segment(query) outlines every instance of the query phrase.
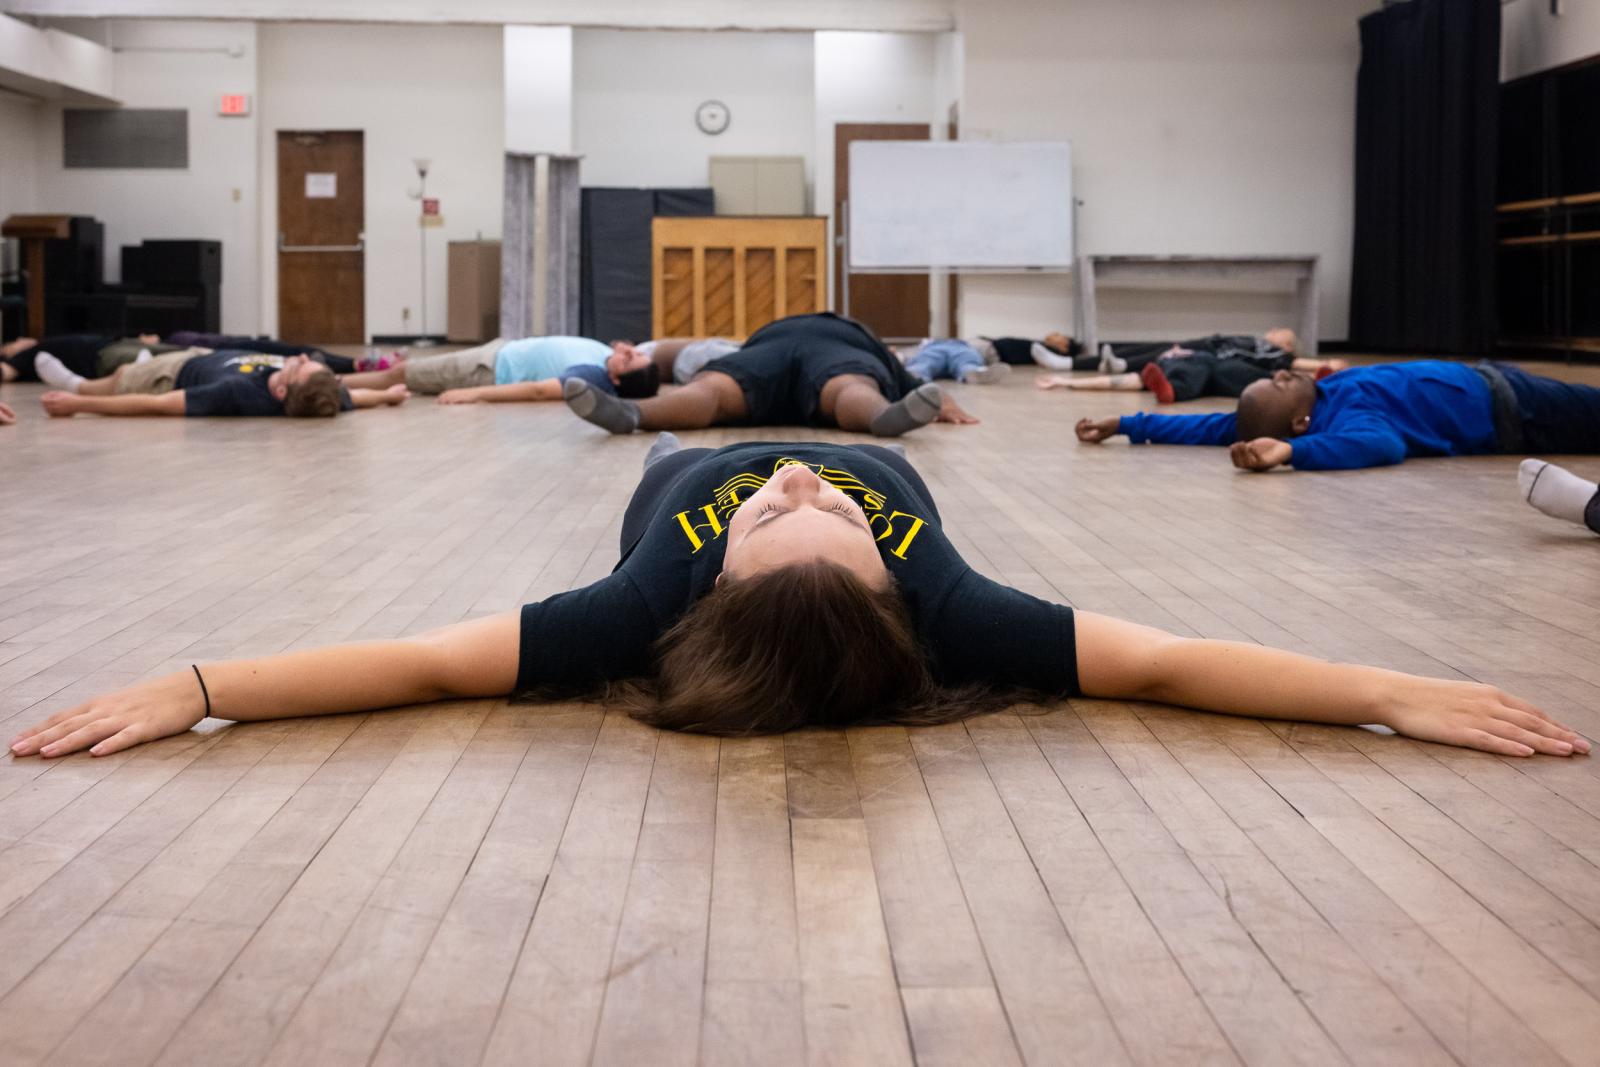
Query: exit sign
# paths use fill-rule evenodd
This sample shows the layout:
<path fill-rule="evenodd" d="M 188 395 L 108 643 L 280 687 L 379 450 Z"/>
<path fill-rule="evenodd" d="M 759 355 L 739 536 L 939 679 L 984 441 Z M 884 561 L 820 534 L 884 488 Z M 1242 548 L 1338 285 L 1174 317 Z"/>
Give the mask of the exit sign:
<path fill-rule="evenodd" d="M 250 96 L 246 94 L 223 94 L 220 98 L 218 114 L 222 116 L 233 117 L 244 117 L 250 115 Z"/>

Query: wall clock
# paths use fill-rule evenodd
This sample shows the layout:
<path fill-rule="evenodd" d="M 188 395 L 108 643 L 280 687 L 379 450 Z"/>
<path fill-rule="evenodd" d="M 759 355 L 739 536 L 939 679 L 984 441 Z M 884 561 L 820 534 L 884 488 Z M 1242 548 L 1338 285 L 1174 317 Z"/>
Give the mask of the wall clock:
<path fill-rule="evenodd" d="M 699 105 L 695 113 L 696 126 L 705 134 L 716 135 L 726 130 L 731 118 L 729 109 L 723 102 L 716 100 L 707 100 Z"/>

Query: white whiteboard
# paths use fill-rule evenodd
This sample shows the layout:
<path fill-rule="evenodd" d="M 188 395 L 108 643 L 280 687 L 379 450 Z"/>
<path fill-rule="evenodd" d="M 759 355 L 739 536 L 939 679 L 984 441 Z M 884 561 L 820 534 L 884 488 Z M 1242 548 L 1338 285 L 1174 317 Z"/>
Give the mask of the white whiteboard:
<path fill-rule="evenodd" d="M 857 141 L 849 146 L 848 259 L 852 270 L 955 268 L 998 269 L 1071 268 L 1073 264 L 1071 146 L 1066 143 L 915 142 Z"/>

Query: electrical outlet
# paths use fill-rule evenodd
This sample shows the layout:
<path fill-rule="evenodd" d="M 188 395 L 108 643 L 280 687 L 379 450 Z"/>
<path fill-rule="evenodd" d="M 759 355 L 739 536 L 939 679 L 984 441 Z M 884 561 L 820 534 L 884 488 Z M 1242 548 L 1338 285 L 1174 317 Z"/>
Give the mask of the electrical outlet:
<path fill-rule="evenodd" d="M 410 314 L 411 316 L 411 310 L 409 306 L 402 308 L 402 322 L 409 325 Z"/>

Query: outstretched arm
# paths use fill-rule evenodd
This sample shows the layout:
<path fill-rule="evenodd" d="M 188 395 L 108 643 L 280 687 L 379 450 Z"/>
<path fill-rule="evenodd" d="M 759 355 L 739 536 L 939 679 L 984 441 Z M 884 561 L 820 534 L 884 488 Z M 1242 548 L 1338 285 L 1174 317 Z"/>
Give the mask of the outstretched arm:
<path fill-rule="evenodd" d="M 339 645 L 264 658 L 216 663 L 200 667 L 215 717 L 243 721 L 284 718 L 382 708 L 459 697 L 509 695 L 516 683 L 520 635 L 519 613 L 513 612 L 465 622 L 408 639 Z M 204 718 L 207 705 L 194 671 L 187 669 L 95 698 L 55 715 L 13 739 L 10 748 L 15 755 L 59 756 L 88 747 L 94 755 L 105 755 L 145 741 L 184 732 Z"/>
<path fill-rule="evenodd" d="M 348 389 L 353 407 L 357 409 L 366 409 L 403 404 L 411 395 L 406 385 L 400 384 L 381 389 L 374 389 L 358 387 Z"/>
<path fill-rule="evenodd" d="M 1153 628 L 1085 612 L 1077 612 L 1076 625 L 1079 686 L 1087 696 L 1154 701 L 1203 710 L 1266 718 L 1349 725 L 1382 724 L 1406 736 L 1510 755 L 1588 753 L 1589 742 L 1528 703 L 1485 684 L 1425 678 L 1377 668 L 1329 662 L 1248 643 L 1179 638 Z"/>
<path fill-rule="evenodd" d="M 521 402 L 562 400 L 562 382 L 557 377 L 533 381 L 448 390 L 438 396 L 438 404 L 458 404 L 484 402 Z"/>
<path fill-rule="evenodd" d="M 41 402 L 48 414 L 54 417 L 66 417 L 79 413 L 90 413 L 114 416 L 183 416 L 185 412 L 185 394 L 181 389 L 158 395 L 133 394 L 110 396 L 91 396 L 62 392 L 47 392 L 41 398 Z"/>

